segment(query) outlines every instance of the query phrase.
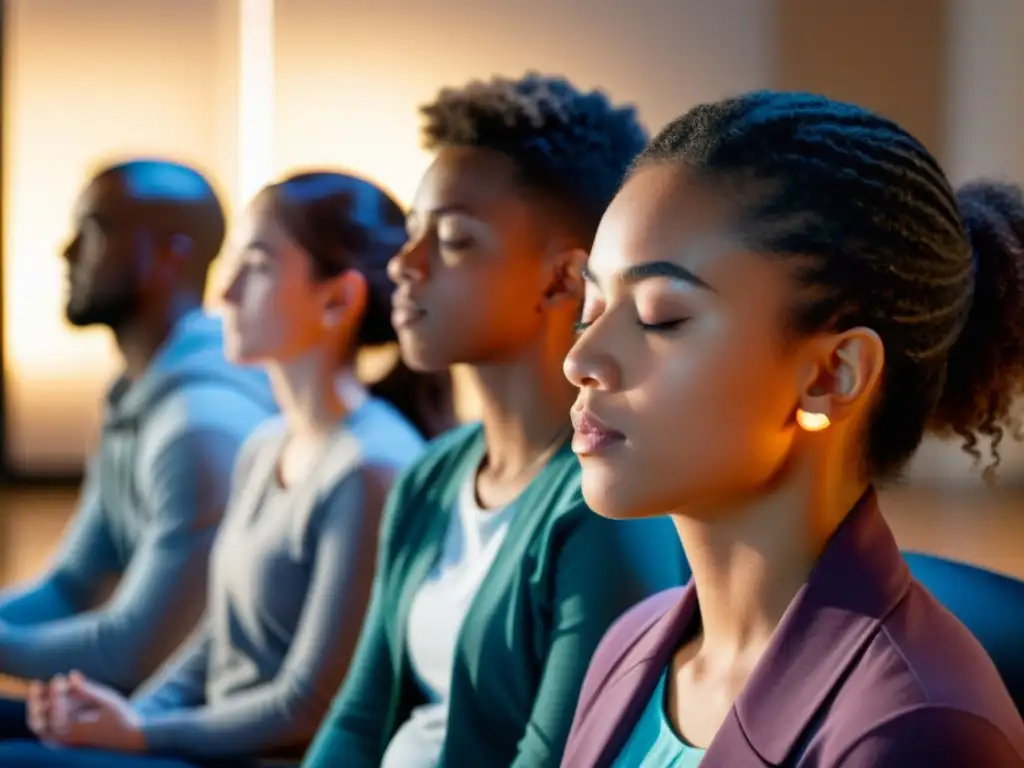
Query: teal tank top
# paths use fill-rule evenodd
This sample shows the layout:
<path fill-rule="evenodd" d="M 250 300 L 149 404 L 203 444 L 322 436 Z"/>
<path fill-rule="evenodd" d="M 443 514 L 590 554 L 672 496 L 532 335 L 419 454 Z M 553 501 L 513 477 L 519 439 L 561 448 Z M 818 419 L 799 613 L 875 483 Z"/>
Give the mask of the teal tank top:
<path fill-rule="evenodd" d="M 706 751 L 687 744 L 674 732 L 667 718 L 664 705 L 667 674 L 667 669 L 660 678 L 656 688 L 640 717 L 631 735 L 613 764 L 613 768 L 697 768 Z"/>

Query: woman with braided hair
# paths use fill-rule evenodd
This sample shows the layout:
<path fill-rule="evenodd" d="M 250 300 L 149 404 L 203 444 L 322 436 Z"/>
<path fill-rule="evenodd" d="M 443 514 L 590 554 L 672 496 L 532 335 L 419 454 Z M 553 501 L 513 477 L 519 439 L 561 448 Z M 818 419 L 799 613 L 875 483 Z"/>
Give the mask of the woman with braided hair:
<path fill-rule="evenodd" d="M 980 182 L 954 192 L 934 158 L 899 125 L 863 109 L 809 94 L 759 92 L 696 107 L 668 125 L 643 152 L 600 224 L 588 265 L 581 333 L 565 362 L 566 375 L 580 390 L 573 412 L 584 497 L 598 514 L 621 520 L 671 515 L 694 574 L 690 585 L 655 596 L 630 611 L 611 629 L 591 661 L 563 766 L 744 768 L 765 765 L 831 768 L 1024 767 L 1024 727 L 992 662 L 969 632 L 912 578 L 878 506 L 874 486 L 897 475 L 927 432 L 960 435 L 974 457 L 990 444 L 989 475 L 999 462 L 998 443 L 1012 432 L 1011 405 L 1024 391 L 1024 206 L 1019 188 Z"/>
<path fill-rule="evenodd" d="M 437 439 L 392 490 L 383 520 L 374 595 L 350 672 L 306 760 L 306 766 L 361 768 L 505 767 L 540 768 L 558 765 L 589 656 L 616 615 L 649 594 L 683 581 L 684 560 L 667 519 L 617 523 L 592 514 L 580 496 L 579 465 L 569 446 L 569 407 L 575 394 L 560 370 L 573 339 L 583 292 L 580 272 L 600 217 L 646 138 L 631 108 L 613 106 L 603 94 L 581 92 L 563 79 L 532 75 L 518 80 L 496 79 L 442 92 L 424 111 L 426 145 L 437 154 L 420 184 L 407 220 L 409 243 L 389 266 L 397 287 L 392 318 L 405 361 L 416 371 L 439 371 L 461 363 L 482 401 L 482 421 Z"/>

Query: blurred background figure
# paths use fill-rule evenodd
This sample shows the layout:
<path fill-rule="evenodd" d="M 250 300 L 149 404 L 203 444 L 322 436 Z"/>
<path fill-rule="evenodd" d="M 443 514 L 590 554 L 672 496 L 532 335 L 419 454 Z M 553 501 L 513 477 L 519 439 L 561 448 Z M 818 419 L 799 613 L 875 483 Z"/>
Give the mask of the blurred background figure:
<path fill-rule="evenodd" d="M 74 669 L 121 692 L 132 692 L 192 630 L 205 605 L 207 556 L 226 503 L 236 453 L 255 426 L 276 410 L 265 375 L 228 365 L 223 355 L 220 323 L 204 314 L 201 305 L 208 269 L 224 238 L 224 216 L 219 202 L 206 178 L 187 166 L 159 160 L 139 160 L 109 167 L 95 176 L 82 193 L 75 214 L 75 230 L 64 252 L 68 270 L 67 319 L 74 326 L 102 325 L 114 334 L 125 368 L 109 392 L 98 454 L 89 469 L 71 528 L 52 567 L 38 581 L 0 595 L 0 671 L 11 676 L 46 680 Z M 4 702 L 0 729 L 7 735 L 24 731 L 24 712 L 18 702 Z M 104 588 L 115 582 L 113 594 L 105 599 Z"/>
<path fill-rule="evenodd" d="M 446 389 L 447 374 L 413 374 L 398 363 L 405 385 L 394 403 L 375 395 L 388 384 L 363 387 L 352 367 L 358 350 L 394 341 L 387 261 L 405 242 L 404 211 L 369 181 L 340 174 L 323 172 L 300 174 L 263 189 L 241 218 L 225 266 L 225 344 L 232 361 L 266 366 L 282 416 L 266 423 L 242 448 L 227 516 L 212 557 L 209 614 L 199 631 L 170 663 L 131 700 L 79 674 L 65 684 L 36 689 L 30 697 L 30 723 L 47 742 L 92 749 L 50 751 L 47 747 L 10 742 L 0 746 L 0 764 L 146 765 L 142 752 L 225 765 L 286 748 L 300 752 L 316 730 L 344 676 L 361 627 L 372 580 L 380 512 L 394 476 L 421 452 L 425 436 L 414 425 L 439 423 L 451 410 L 447 402 L 434 414 L 424 404 Z M 417 382 L 428 390 L 428 399 L 418 398 Z"/>

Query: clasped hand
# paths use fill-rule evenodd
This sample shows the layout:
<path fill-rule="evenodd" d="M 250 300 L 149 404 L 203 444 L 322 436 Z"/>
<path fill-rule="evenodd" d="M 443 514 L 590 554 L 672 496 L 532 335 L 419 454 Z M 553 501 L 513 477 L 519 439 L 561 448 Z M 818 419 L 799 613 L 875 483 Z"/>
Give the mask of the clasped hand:
<path fill-rule="evenodd" d="M 124 752 L 145 752 L 145 740 L 140 727 L 139 718 L 127 699 L 115 691 L 85 678 L 81 673 L 73 672 L 66 677 L 58 675 L 49 682 L 33 682 L 30 687 L 27 704 L 29 728 L 45 743 L 74 747 L 86 747 Z"/>

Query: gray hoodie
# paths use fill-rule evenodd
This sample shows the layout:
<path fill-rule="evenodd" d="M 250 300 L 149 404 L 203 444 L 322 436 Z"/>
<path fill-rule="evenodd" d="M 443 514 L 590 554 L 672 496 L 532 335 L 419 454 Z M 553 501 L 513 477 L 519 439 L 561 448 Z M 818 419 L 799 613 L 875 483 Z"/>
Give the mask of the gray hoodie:
<path fill-rule="evenodd" d="M 55 564 L 39 582 L 0 597 L 0 673 L 42 680 L 74 669 L 127 693 L 137 687 L 188 635 L 205 609 L 207 562 L 211 545 L 228 499 L 237 451 L 256 426 L 277 411 L 266 376 L 260 371 L 232 366 L 224 359 L 220 322 L 197 311 L 185 316 L 145 374 L 134 383 L 120 378 L 109 391 L 100 449 L 88 468 L 79 506 Z M 109 599 L 102 601 L 111 581 L 117 584 Z"/>

